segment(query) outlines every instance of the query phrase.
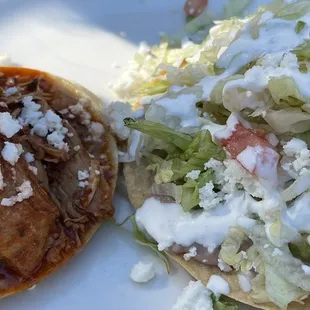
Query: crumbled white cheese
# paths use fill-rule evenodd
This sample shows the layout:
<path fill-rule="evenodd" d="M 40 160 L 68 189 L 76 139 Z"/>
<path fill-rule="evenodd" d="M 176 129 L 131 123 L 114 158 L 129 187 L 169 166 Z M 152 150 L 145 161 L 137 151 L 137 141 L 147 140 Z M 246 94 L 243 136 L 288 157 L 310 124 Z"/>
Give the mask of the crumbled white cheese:
<path fill-rule="evenodd" d="M 12 118 L 11 114 L 7 112 L 4 112 L 0 113 L 0 133 L 4 135 L 8 138 L 10 138 L 14 136 L 22 127 L 17 120 Z"/>
<path fill-rule="evenodd" d="M 310 267 L 306 265 L 302 265 L 302 270 L 304 271 L 306 275 L 310 275 Z"/>
<path fill-rule="evenodd" d="M 154 279 L 155 273 L 154 264 L 152 263 L 146 263 L 139 261 L 138 263 L 134 265 L 131 271 L 130 276 L 133 281 L 139 283 L 144 283 L 150 281 L 153 277 Z"/>
<path fill-rule="evenodd" d="M 291 140 L 286 143 L 283 147 L 283 149 L 284 153 L 288 156 L 297 156 L 302 150 L 307 149 L 307 144 L 303 140 L 295 138 L 292 138 Z"/>
<path fill-rule="evenodd" d="M 225 295 L 229 295 L 230 291 L 230 288 L 228 282 L 220 276 L 218 275 L 212 275 L 209 279 L 208 283 L 207 284 L 207 288 L 212 291 L 217 298 L 219 298 L 221 294 Z"/>
<path fill-rule="evenodd" d="M 11 165 L 15 165 L 19 159 L 21 154 L 23 153 L 23 149 L 21 144 L 16 144 L 9 142 L 7 142 L 6 140 L 5 145 L 1 152 L 2 158 L 11 164 Z"/>
<path fill-rule="evenodd" d="M 32 153 L 28 152 L 27 152 L 24 154 L 25 158 L 25 159 L 27 163 L 31 163 L 31 162 L 35 161 L 34 155 Z"/>
<path fill-rule="evenodd" d="M 220 270 L 224 272 L 228 272 L 232 271 L 232 268 L 227 264 L 220 258 L 218 258 L 218 266 Z"/>
<path fill-rule="evenodd" d="M 283 253 L 279 248 L 275 248 L 272 253 L 272 256 L 279 256 L 283 255 Z"/>
<path fill-rule="evenodd" d="M 49 144 L 54 145 L 52 146 L 59 149 L 63 149 L 68 152 L 69 151 L 69 147 L 67 143 L 63 141 L 65 138 L 65 133 L 59 132 L 60 131 L 55 131 L 48 135 L 47 136 L 47 140 Z"/>
<path fill-rule="evenodd" d="M 290 52 L 284 54 L 282 59 L 280 65 L 282 68 L 287 68 L 293 70 L 297 70 L 299 69 L 299 65 L 298 60 L 296 55 Z"/>
<path fill-rule="evenodd" d="M 32 125 L 31 134 L 35 134 L 41 137 L 46 137 L 49 144 L 56 148 L 60 149 L 69 150 L 68 143 L 64 142 L 65 136 L 68 132 L 67 128 L 63 126 L 62 119 L 55 113 L 51 110 L 47 110 L 44 116 L 40 110 L 41 106 L 33 101 L 33 96 L 25 96 L 22 101 L 24 106 L 22 109 L 19 119 L 19 121 L 23 126 Z"/>
<path fill-rule="evenodd" d="M 223 199 L 223 197 L 220 197 L 217 193 L 213 191 L 214 187 L 214 185 L 211 181 L 207 183 L 204 186 L 199 189 L 199 197 L 200 201 L 199 202 L 199 206 L 206 210 L 209 210 L 217 206 Z"/>
<path fill-rule="evenodd" d="M 28 169 L 35 175 L 38 175 L 38 169 L 34 166 L 28 165 Z"/>
<path fill-rule="evenodd" d="M 204 164 L 204 168 L 207 169 L 209 168 L 216 169 L 219 167 L 220 167 L 224 164 L 220 161 L 216 160 L 212 158 L 208 161 L 208 162 Z"/>
<path fill-rule="evenodd" d="M 101 173 L 99 170 L 95 170 L 95 174 L 98 175 L 102 174 Z"/>
<path fill-rule="evenodd" d="M 33 194 L 33 190 L 30 181 L 26 180 L 20 186 L 16 188 L 17 192 L 18 192 L 17 195 L 7 198 L 3 198 L 1 202 L 1 205 L 6 206 L 12 206 L 18 202 L 22 202 L 24 200 L 30 198 Z"/>
<path fill-rule="evenodd" d="M 310 151 L 308 148 L 306 143 L 302 140 L 294 138 L 284 144 L 283 149 L 284 154 L 289 157 L 283 157 L 281 164 L 282 169 L 286 171 L 294 176 L 294 174 L 301 175 L 304 170 L 310 168 Z"/>
<path fill-rule="evenodd" d="M 15 94 L 19 91 L 17 87 L 13 86 L 15 87 L 10 87 L 8 88 L 4 91 L 4 95 L 7 97 L 11 96 Z"/>
<path fill-rule="evenodd" d="M 75 135 L 71 132 L 68 132 L 67 135 L 69 137 L 73 137 Z"/>
<path fill-rule="evenodd" d="M 87 181 L 80 181 L 79 183 L 79 187 L 84 188 L 88 186 L 89 184 L 89 182 Z"/>
<path fill-rule="evenodd" d="M 80 98 L 77 104 L 70 106 L 69 107 L 69 111 L 74 115 L 79 116 L 79 117 L 81 120 L 81 124 L 88 126 L 91 124 L 91 114 L 87 111 L 85 110 L 84 106 L 87 102 L 87 99 L 83 98 Z"/>
<path fill-rule="evenodd" d="M 183 257 L 186 261 L 189 261 L 191 258 L 196 256 L 197 254 L 197 248 L 195 246 L 191 246 L 193 247 L 190 247 L 189 252 L 184 254 Z"/>
<path fill-rule="evenodd" d="M 192 171 L 186 174 L 186 177 L 191 179 L 194 180 L 198 179 L 198 178 L 200 174 L 200 170 L 192 170 Z"/>
<path fill-rule="evenodd" d="M 255 176 L 251 174 L 246 170 L 235 160 L 228 159 L 223 162 L 226 169 L 221 173 L 221 177 L 219 181 L 222 186 L 222 191 L 225 193 L 232 193 L 236 191 L 240 185 L 250 194 L 255 197 L 264 198 L 264 190 L 261 184 Z"/>
<path fill-rule="evenodd" d="M 131 130 L 124 125 L 124 121 L 123 120 L 128 117 L 135 119 L 138 117 L 132 109 L 130 105 L 122 102 L 113 102 L 105 108 L 103 112 L 106 121 L 109 125 L 113 133 L 114 133 L 122 140 L 124 140 L 128 138 L 130 134 Z"/>
<path fill-rule="evenodd" d="M 92 137 L 92 140 L 96 141 L 100 140 L 100 137 L 101 139 L 104 132 L 104 127 L 101 123 L 97 122 L 91 122 L 89 127 L 89 131 Z"/>
<path fill-rule="evenodd" d="M 219 183 L 223 182 L 223 178 L 225 169 L 223 162 L 211 158 L 208 162 L 204 164 L 204 169 L 206 170 L 210 168 L 214 171 L 215 183 L 217 184 L 221 184 Z"/>
<path fill-rule="evenodd" d="M 86 170 L 79 170 L 78 173 L 78 180 L 85 180 L 89 178 L 89 172 Z"/>
<path fill-rule="evenodd" d="M 238 278 L 238 282 L 240 287 L 243 292 L 248 293 L 252 290 L 251 281 L 251 276 L 247 274 L 243 273 L 239 273 L 237 276 Z"/>
<path fill-rule="evenodd" d="M 176 303 L 173 307 L 173 310 L 213 310 L 213 304 L 211 298 L 211 292 L 199 281 L 190 281 L 187 287 L 183 289 L 182 294 L 178 298 Z"/>
<path fill-rule="evenodd" d="M 79 151 L 81 147 L 79 145 L 75 145 L 77 146 L 74 146 L 73 150 L 77 152 L 78 151 Z"/>

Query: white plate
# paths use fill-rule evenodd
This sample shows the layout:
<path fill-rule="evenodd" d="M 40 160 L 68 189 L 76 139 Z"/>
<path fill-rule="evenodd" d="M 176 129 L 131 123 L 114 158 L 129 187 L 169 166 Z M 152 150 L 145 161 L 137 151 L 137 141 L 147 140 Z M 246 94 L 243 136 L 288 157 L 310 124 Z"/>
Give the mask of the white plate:
<path fill-rule="evenodd" d="M 119 76 L 121 69 L 133 56 L 139 42 L 144 40 L 152 44 L 158 42 L 158 32 L 176 33 L 184 23 L 182 8 L 185 0 L 42 0 L 0 0 L 1 9 L 0 20 L 0 52 L 8 52 L 14 62 L 21 65 L 41 69 L 77 81 L 96 93 L 107 101 L 115 98 L 109 86 Z M 71 260 L 67 265 L 32 290 L 1 300 L 0 309 L 7 310 L 81 310 L 95 310 L 99 309 L 114 310 L 145 310 L 170 309 L 178 296 L 191 278 L 183 269 L 174 267 L 171 276 L 167 277 L 163 265 L 150 251 L 135 244 L 131 236 L 125 229 L 106 224 L 87 245 L 84 251 Z M 129 278 L 131 267 L 140 260 L 154 260 L 158 272 L 156 278 L 149 283 L 143 285 L 133 284 Z M 131 212 L 130 206 L 121 188 L 115 198 L 116 218 L 121 219 Z M 212 0 L 209 8 L 214 11 L 220 11 L 224 1 Z M 269 0 L 258 1 L 261 5 Z"/>

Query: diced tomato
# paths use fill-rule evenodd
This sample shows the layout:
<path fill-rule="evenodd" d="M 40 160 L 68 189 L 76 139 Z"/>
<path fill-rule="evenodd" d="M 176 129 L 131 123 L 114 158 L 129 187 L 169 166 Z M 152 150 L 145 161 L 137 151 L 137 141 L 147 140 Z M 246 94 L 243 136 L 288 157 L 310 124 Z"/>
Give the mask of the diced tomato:
<path fill-rule="evenodd" d="M 208 0 L 187 0 L 184 7 L 184 11 L 187 17 L 191 16 L 194 17 L 198 16 L 205 8 L 207 6 L 208 2 Z"/>
<path fill-rule="evenodd" d="M 232 158 L 237 160 L 242 166 L 252 174 L 256 174 L 259 178 L 273 180 L 277 180 L 277 165 L 279 158 L 279 154 L 274 150 L 272 145 L 266 140 L 266 133 L 260 130 L 247 129 L 240 124 L 237 124 L 230 137 L 226 139 L 221 139 L 220 142 L 230 154 Z"/>
<path fill-rule="evenodd" d="M 238 155 L 240 153 L 249 146 L 257 146 L 259 145 L 263 147 L 268 147 L 272 148 L 272 147 L 267 140 L 262 134 L 261 132 L 257 132 L 252 129 L 248 129 L 237 123 L 235 130 L 229 138 L 220 140 L 221 143 L 226 149 L 230 154 L 232 158 L 236 158 Z"/>

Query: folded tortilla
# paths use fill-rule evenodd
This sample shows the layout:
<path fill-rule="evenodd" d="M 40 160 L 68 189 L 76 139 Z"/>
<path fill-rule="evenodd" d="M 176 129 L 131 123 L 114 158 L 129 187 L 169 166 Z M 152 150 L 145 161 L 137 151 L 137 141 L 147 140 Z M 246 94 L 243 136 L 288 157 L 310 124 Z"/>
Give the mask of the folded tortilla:
<path fill-rule="evenodd" d="M 177 262 L 195 278 L 206 285 L 210 277 L 215 274 L 221 276 L 229 283 L 231 292 L 229 296 L 233 299 L 243 303 L 260 309 L 273 310 L 279 309 L 277 306 L 271 303 L 258 304 L 254 303 L 250 295 L 242 291 L 238 283 L 237 273 L 228 273 L 222 272 L 219 268 L 215 267 L 207 266 L 194 260 L 186 261 L 183 259 L 183 255 L 174 254 L 167 252 L 168 255 Z M 129 199 L 136 209 L 142 205 L 146 199 L 152 196 L 151 189 L 153 182 L 153 177 L 152 172 L 146 170 L 146 165 L 142 162 L 139 166 L 135 163 L 128 163 L 124 165 L 124 173 Z M 310 309 L 310 299 L 308 298 L 301 304 L 294 302 L 289 305 L 287 309 L 289 310 Z"/>
<path fill-rule="evenodd" d="M 64 141 L 68 147 L 63 149 L 49 143 L 46 136 L 33 133 L 33 125 L 23 124 L 21 129 L 10 138 L 0 134 L 0 150 L 9 142 L 22 145 L 24 151 L 13 166 L 0 156 L 1 173 L 6 184 L 0 192 L 0 202 L 3 198 L 11 197 L 18 192 L 18 187 L 24 179 L 31 184 L 33 194 L 10 206 L 0 205 L 0 298 L 28 289 L 57 270 L 84 247 L 105 219 L 112 218 L 114 211 L 112 200 L 116 184 L 118 164 L 118 154 L 115 140 L 103 120 L 101 101 L 93 94 L 81 86 L 48 73 L 30 69 L 13 67 L 0 67 L 0 125 L 3 117 L 9 113 L 16 120 L 22 117 L 23 109 L 26 105 L 23 100 L 39 105 L 39 110 L 43 116 L 52 111 L 51 122 L 61 119 L 61 124 L 68 130 Z M 27 161 L 25 154 L 33 154 L 35 160 Z"/>

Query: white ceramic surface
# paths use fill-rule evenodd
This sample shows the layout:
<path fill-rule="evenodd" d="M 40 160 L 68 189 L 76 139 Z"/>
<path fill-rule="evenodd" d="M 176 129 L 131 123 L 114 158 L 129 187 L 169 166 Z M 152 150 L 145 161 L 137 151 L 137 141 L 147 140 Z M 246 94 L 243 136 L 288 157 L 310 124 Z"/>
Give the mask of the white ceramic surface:
<path fill-rule="evenodd" d="M 183 0 L 43 0 L 0 0 L 0 52 L 8 52 L 15 64 L 42 69 L 76 81 L 98 94 L 107 102 L 115 98 L 109 86 L 120 75 L 121 69 L 133 56 L 139 42 L 143 40 L 153 44 L 157 42 L 159 32 L 176 33 L 183 24 Z M 125 229 L 106 224 L 89 243 L 84 250 L 63 268 L 34 289 L 0 301 L 0 310 L 85 310 L 143 310 L 169 310 L 190 279 L 185 271 L 174 266 L 171 276 L 167 276 L 162 263 L 150 251 L 135 244 L 130 234 Z M 132 266 L 140 260 L 151 260 L 155 262 L 157 271 L 156 278 L 149 283 L 140 285 L 131 282 L 129 275 Z M 116 218 L 121 219 L 132 212 L 121 185 L 115 198 Z M 210 0 L 210 9 L 219 12 L 224 0 Z M 266 0 L 255 2 L 263 5 Z"/>

